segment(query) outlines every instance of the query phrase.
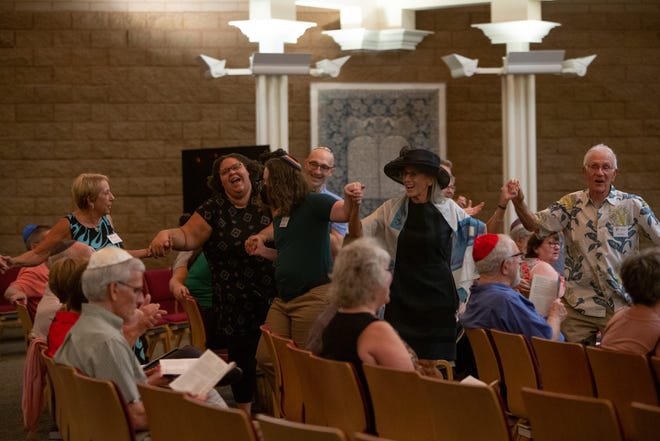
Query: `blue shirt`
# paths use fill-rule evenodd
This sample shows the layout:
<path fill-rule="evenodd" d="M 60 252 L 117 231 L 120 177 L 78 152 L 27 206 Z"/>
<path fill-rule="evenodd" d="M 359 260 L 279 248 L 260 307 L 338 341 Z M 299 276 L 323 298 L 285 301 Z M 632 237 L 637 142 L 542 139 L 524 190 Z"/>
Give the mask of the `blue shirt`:
<path fill-rule="evenodd" d="M 348 228 L 348 224 L 346 223 L 331 222 L 330 225 L 331 229 L 337 231 L 341 236 L 345 236 L 347 232 Z M 326 194 L 331 196 L 340 201 L 344 199 L 329 191 L 326 186 L 324 186 L 319 193 Z"/>
<path fill-rule="evenodd" d="M 552 329 L 546 321 L 535 309 L 533 303 L 507 285 L 499 283 L 489 283 L 473 287 L 470 296 L 465 313 L 459 319 L 464 328 L 475 329 L 475 328 L 494 329 L 506 332 L 522 334 L 529 339 L 534 336 L 548 339 L 552 339 Z M 558 341 L 564 341 L 564 336 L 560 333 Z"/>

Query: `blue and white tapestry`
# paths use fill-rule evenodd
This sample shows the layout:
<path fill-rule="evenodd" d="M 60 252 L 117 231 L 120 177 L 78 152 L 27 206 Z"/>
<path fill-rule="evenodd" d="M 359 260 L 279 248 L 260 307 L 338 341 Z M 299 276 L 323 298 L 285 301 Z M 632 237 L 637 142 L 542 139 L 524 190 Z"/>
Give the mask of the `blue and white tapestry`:
<path fill-rule="evenodd" d="M 403 146 L 432 150 L 444 158 L 446 153 L 445 118 L 445 84 L 413 83 L 388 83 L 380 84 L 358 83 L 311 83 L 311 121 L 312 147 L 325 146 L 333 150 L 335 158 L 335 170 L 328 182 L 328 189 L 342 196 L 344 184 L 358 180 L 367 186 L 360 216 L 366 216 L 386 200 L 403 194 L 403 187 L 385 176 L 383 169 L 385 164 L 396 157 Z"/>

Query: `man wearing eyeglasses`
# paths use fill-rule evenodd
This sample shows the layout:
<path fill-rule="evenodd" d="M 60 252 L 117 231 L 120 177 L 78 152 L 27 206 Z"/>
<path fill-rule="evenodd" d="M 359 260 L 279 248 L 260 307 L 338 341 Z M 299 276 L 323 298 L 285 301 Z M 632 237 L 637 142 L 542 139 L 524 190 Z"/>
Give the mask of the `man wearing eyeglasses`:
<path fill-rule="evenodd" d="M 327 147 L 317 147 L 312 150 L 307 158 L 304 162 L 304 167 L 305 175 L 314 192 L 327 194 L 338 200 L 343 199 L 328 190 L 326 186 L 327 179 L 334 173 L 334 156 L 331 150 Z M 343 239 L 347 232 L 347 223 L 330 222 L 330 244 L 333 257 L 336 255 L 343 242 Z"/>
<path fill-rule="evenodd" d="M 608 147 L 600 143 L 588 150 L 584 157 L 582 170 L 587 182 L 587 189 L 568 194 L 538 213 L 532 213 L 524 202 L 524 196 L 519 187 L 517 193 L 509 196 L 523 225 L 530 231 L 536 231 L 544 236 L 553 232 L 563 232 L 564 238 L 566 291 L 563 300 L 569 315 L 562 325 L 562 330 L 568 341 L 595 344 L 598 331 L 602 332 L 615 311 L 631 303 L 630 296 L 626 293 L 618 273 L 624 257 L 639 250 L 639 238 L 641 233 L 651 240 L 656 246 L 660 246 L 660 224 L 649 206 L 641 197 L 616 190 L 612 184 L 618 174 L 616 154 Z"/>
<path fill-rule="evenodd" d="M 464 328 L 473 329 L 477 328 L 492 329 L 525 335 L 528 339 L 534 336 L 555 340 L 563 341 L 564 337 L 560 331 L 560 324 L 566 316 L 566 309 L 558 298 L 551 304 L 546 319 L 537 312 L 533 303 L 512 288 L 520 283 L 520 266 L 522 255 L 514 241 L 508 235 L 496 234 L 484 234 L 475 239 L 473 249 L 473 258 L 479 274 L 478 284 L 472 288 L 465 312 L 459 319 Z"/>

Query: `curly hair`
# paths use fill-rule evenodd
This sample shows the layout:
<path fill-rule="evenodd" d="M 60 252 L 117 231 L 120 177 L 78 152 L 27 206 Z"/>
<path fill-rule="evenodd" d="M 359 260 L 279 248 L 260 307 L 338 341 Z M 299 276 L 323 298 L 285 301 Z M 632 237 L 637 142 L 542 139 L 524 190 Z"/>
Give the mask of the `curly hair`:
<path fill-rule="evenodd" d="M 268 204 L 273 211 L 277 211 L 279 215 L 284 216 L 289 215 L 294 208 L 302 204 L 308 194 L 312 191 L 309 184 L 299 169 L 294 166 L 290 159 L 286 160 L 290 156 L 278 156 L 270 159 L 266 162 L 265 167 L 269 173 L 268 182 L 266 186 L 266 191 L 268 199 Z"/>
<path fill-rule="evenodd" d="M 660 251 L 656 248 L 649 248 L 626 258 L 622 264 L 620 271 L 620 275 L 625 289 L 632 298 L 634 304 L 653 306 L 660 300 Z"/>
<path fill-rule="evenodd" d="M 257 194 L 260 183 L 263 173 L 263 165 L 257 161 L 252 160 L 239 153 L 230 153 L 217 158 L 212 165 L 212 174 L 207 177 L 207 185 L 211 190 L 224 196 L 226 194 L 221 182 L 220 170 L 220 166 L 225 159 L 229 158 L 233 158 L 242 163 L 245 168 L 248 171 L 253 190 L 253 194 Z"/>

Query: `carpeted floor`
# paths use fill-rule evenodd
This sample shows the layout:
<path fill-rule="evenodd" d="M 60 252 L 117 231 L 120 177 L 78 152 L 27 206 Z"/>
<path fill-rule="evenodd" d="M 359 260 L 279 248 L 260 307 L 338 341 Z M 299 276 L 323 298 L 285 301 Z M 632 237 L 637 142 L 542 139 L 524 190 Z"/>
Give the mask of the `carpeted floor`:
<path fill-rule="evenodd" d="M 10 328 L 4 330 L 0 343 L 0 373 L 2 386 L 0 396 L 0 414 L 3 422 L 0 426 L 0 441 L 15 441 L 27 439 L 38 441 L 44 441 L 49 439 L 49 431 L 54 430 L 54 423 L 48 412 L 44 411 L 41 419 L 39 431 L 30 435 L 23 429 L 21 405 L 22 387 L 22 377 L 26 348 L 21 328 Z"/>

